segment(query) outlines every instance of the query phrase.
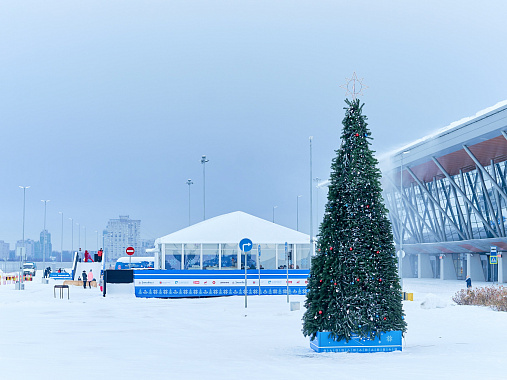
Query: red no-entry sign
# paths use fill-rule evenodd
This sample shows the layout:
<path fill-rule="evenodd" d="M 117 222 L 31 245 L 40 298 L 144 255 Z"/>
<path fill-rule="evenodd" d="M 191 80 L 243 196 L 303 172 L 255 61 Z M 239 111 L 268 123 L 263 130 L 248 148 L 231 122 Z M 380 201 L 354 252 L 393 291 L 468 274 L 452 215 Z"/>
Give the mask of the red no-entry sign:
<path fill-rule="evenodd" d="M 127 255 L 131 256 L 132 255 L 135 253 L 135 249 L 133 247 L 129 247 L 125 249 L 127 250 L 126 251 Z"/>

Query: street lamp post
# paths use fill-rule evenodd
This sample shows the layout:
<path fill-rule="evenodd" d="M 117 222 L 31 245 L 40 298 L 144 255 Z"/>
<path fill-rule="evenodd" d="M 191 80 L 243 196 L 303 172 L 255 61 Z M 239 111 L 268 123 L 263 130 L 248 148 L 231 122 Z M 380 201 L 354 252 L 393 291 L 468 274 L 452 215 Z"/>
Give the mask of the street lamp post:
<path fill-rule="evenodd" d="M 191 202 L 190 191 L 190 187 L 193 183 L 191 179 L 188 179 L 186 183 L 188 186 L 188 223 L 190 227 L 191 221 L 191 206 L 190 208 Z"/>
<path fill-rule="evenodd" d="M 277 206 L 273 206 L 273 211 L 272 220 L 274 224 L 275 222 L 275 209 L 279 207 Z"/>
<path fill-rule="evenodd" d="M 297 231 L 299 231 L 299 198 L 303 196 L 302 195 L 298 195 L 297 198 Z"/>
<path fill-rule="evenodd" d="M 64 229 L 63 225 L 64 221 L 64 213 L 62 212 L 58 212 L 60 213 L 62 217 L 61 230 L 61 255 L 60 266 L 63 267 L 63 237 Z"/>
<path fill-rule="evenodd" d="M 206 155 L 203 155 L 201 159 L 201 164 L 203 164 L 203 220 L 205 220 L 205 203 L 206 199 L 205 194 L 205 164 L 210 161 L 206 158 Z"/>
<path fill-rule="evenodd" d="M 43 232 L 44 236 L 43 245 L 43 269 L 45 272 L 46 266 L 45 268 L 46 262 L 46 252 L 47 240 L 46 221 L 46 216 L 47 202 L 51 201 L 49 200 L 42 200 L 40 201 L 44 203 L 44 227 Z M 43 276 L 43 280 L 44 282 L 44 278 Z"/>
<path fill-rule="evenodd" d="M 98 232 L 99 231 L 95 230 L 96 234 L 96 249 L 97 253 L 99 249 L 99 237 Z"/>
<path fill-rule="evenodd" d="M 87 239 L 86 232 L 86 228 L 87 227 L 83 226 L 84 230 L 84 247 L 86 251 L 87 248 Z"/>
<path fill-rule="evenodd" d="M 19 284 L 20 282 L 19 290 L 23 290 L 22 284 L 24 279 L 23 268 L 23 258 L 24 252 L 26 248 L 25 241 L 25 216 L 26 194 L 26 189 L 31 187 L 29 186 L 18 186 L 23 189 L 23 217 L 22 238 L 22 245 L 20 253 L 20 271 Z"/>

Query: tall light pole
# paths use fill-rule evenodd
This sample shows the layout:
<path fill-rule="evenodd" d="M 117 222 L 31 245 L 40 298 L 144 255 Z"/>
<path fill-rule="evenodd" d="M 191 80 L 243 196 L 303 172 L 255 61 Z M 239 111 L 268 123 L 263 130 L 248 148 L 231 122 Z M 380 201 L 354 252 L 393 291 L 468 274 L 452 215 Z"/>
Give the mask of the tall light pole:
<path fill-rule="evenodd" d="M 63 266 L 63 240 L 64 226 L 63 228 L 64 220 L 64 214 L 63 212 L 59 212 L 59 215 L 60 213 L 62 217 L 61 224 L 61 257 L 60 264 L 62 268 Z"/>
<path fill-rule="evenodd" d="M 403 197 L 403 156 L 411 151 L 403 151 L 401 154 L 400 178 L 400 240 L 399 263 L 399 269 L 400 285 L 403 291 L 403 254 L 404 256 L 403 247 L 403 230 L 404 228 L 402 219 Z"/>
<path fill-rule="evenodd" d="M 272 220 L 274 224 L 275 222 L 275 209 L 279 207 L 277 206 L 273 206 L 273 211 Z"/>
<path fill-rule="evenodd" d="M 44 271 L 46 269 L 45 264 L 46 266 L 46 252 L 47 240 L 46 221 L 46 216 L 47 202 L 49 202 L 49 200 L 42 200 L 40 201 L 44 203 L 44 227 L 43 232 L 44 236 L 43 245 L 43 267 Z"/>
<path fill-rule="evenodd" d="M 87 227 L 83 226 L 84 230 L 84 247 L 86 251 L 87 248 L 87 243 L 86 228 Z"/>
<path fill-rule="evenodd" d="M 22 238 L 22 245 L 20 253 L 20 274 L 19 281 L 20 283 L 19 290 L 23 290 L 21 284 L 22 284 L 24 279 L 23 268 L 23 256 L 25 252 L 24 252 L 26 248 L 25 243 L 25 216 L 26 194 L 26 189 L 30 188 L 30 186 L 18 186 L 23 189 L 23 217 Z"/>
<path fill-rule="evenodd" d="M 71 260 L 73 260 L 74 247 L 73 244 L 73 228 L 74 224 L 73 222 L 73 218 L 69 218 L 69 219 L 71 222 Z"/>
<path fill-rule="evenodd" d="M 312 253 L 312 257 L 315 253 L 314 251 L 313 236 L 313 186 L 312 179 L 313 181 L 312 164 L 312 144 L 313 136 L 309 136 L 310 158 L 310 248 Z"/>
<path fill-rule="evenodd" d="M 297 231 L 299 231 L 299 198 L 303 196 L 302 195 L 298 195 L 297 198 Z"/>
<path fill-rule="evenodd" d="M 205 220 L 206 219 L 205 214 L 205 203 L 206 199 L 205 194 L 205 164 L 210 161 L 206 158 L 206 155 L 203 155 L 201 159 L 201 163 L 203 166 L 203 220 Z"/>
<path fill-rule="evenodd" d="M 96 249 L 97 253 L 99 249 L 99 237 L 98 232 L 99 231 L 95 230 L 96 234 Z"/>
<path fill-rule="evenodd" d="M 190 227 L 191 221 L 191 209 L 190 205 L 191 205 L 190 191 L 190 187 L 193 183 L 191 179 L 188 179 L 186 183 L 188 186 L 188 223 Z"/>
<path fill-rule="evenodd" d="M 318 188 L 319 190 L 319 184 L 321 180 L 319 177 L 315 177 L 314 180 L 316 184 L 315 187 L 317 188 L 316 199 L 317 197 L 316 205 L 316 209 L 317 209 L 316 213 L 317 219 L 316 217 L 317 223 L 317 229 L 318 231 L 319 221 L 319 193 Z"/>

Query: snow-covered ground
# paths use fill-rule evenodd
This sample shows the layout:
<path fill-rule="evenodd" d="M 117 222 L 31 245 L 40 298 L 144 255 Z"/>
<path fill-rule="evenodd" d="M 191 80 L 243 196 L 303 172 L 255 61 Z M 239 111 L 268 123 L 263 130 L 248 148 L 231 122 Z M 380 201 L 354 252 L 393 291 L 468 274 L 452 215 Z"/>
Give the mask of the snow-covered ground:
<path fill-rule="evenodd" d="M 263 379 L 480 379 L 507 379 L 507 313 L 493 311 L 485 307 L 455 306 L 450 297 L 465 285 L 464 281 L 451 281 L 404 279 L 404 290 L 414 293 L 414 302 L 404 301 L 408 325 L 403 352 L 362 354 L 336 353 L 315 353 L 309 349 L 309 341 L 301 333 L 302 310 L 290 312 L 285 296 L 253 296 L 248 298 L 248 309 L 244 308 L 244 297 L 228 297 L 209 299 L 140 299 L 127 295 L 109 295 L 103 298 L 99 290 L 70 287 L 70 300 L 53 298 L 53 283 L 44 286 L 39 280 L 28 282 L 24 291 L 15 291 L 13 285 L 0 285 L 0 379 L 30 378 L 51 379 Z M 291 301 L 304 301 L 304 296 L 292 296 Z M 474 287 L 491 284 L 474 283 Z"/>

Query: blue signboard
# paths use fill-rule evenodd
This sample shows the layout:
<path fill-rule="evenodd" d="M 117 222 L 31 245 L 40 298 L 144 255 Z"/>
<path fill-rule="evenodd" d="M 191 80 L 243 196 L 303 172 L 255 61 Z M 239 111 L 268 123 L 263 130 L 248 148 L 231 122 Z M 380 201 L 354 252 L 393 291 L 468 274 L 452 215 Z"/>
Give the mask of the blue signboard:
<path fill-rule="evenodd" d="M 245 295 L 245 272 L 238 270 L 210 271 L 195 270 L 134 270 L 134 279 L 135 293 L 136 297 L 160 298 L 199 297 Z M 309 272 L 308 270 L 290 270 L 288 279 L 289 289 L 287 289 L 287 275 L 285 270 L 260 270 L 260 277 L 258 271 L 247 270 L 247 295 L 286 295 L 288 290 L 293 295 L 306 295 Z"/>
<path fill-rule="evenodd" d="M 253 244 L 251 240 L 247 238 L 245 238 L 240 241 L 239 246 L 242 251 L 247 252 L 251 250 L 253 246 Z"/>

